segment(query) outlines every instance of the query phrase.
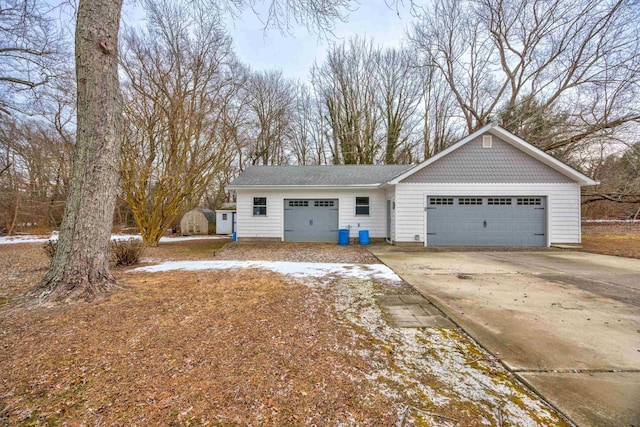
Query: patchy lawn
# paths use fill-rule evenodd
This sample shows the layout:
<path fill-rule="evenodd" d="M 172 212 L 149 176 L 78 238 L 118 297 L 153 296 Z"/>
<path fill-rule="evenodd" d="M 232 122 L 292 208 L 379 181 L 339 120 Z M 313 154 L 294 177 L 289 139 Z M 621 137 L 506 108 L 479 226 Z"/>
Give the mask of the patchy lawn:
<path fill-rule="evenodd" d="M 582 223 L 582 250 L 588 252 L 627 257 L 634 258 L 640 258 L 640 223 Z"/>
<path fill-rule="evenodd" d="M 437 426 L 516 425 L 520 426 L 565 425 L 558 415 L 512 378 L 505 369 L 458 330 L 423 328 L 394 329 L 387 325 L 375 300 L 382 295 L 412 292 L 405 283 L 397 280 L 371 280 L 355 274 L 339 274 L 334 270 L 323 274 L 291 276 L 256 268 L 189 271 L 135 272 L 130 269 L 114 271 L 124 288 L 103 301 L 91 304 L 79 303 L 62 307 L 25 309 L 10 298 L 27 289 L 44 274 L 47 263 L 39 245 L 14 245 L 0 248 L 0 293 L 6 302 L 0 311 L 0 425 L 288 425 L 422 425 Z M 210 247 L 178 247 L 174 242 L 149 251 L 152 259 L 231 259 L 266 253 L 259 245 L 232 245 L 214 257 Z M 332 263 L 340 250 L 345 258 L 359 259 L 363 254 L 360 247 L 320 250 L 312 245 L 276 245 L 264 256 L 275 261 L 281 248 L 284 261 L 308 261 L 307 255 Z M 372 270 L 376 267 L 355 267 L 351 270 Z"/>

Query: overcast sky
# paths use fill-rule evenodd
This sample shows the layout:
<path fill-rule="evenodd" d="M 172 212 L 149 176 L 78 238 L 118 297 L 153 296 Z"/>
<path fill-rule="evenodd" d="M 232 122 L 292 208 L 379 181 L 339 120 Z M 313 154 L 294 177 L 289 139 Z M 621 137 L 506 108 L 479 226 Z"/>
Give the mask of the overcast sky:
<path fill-rule="evenodd" d="M 376 45 L 391 46 L 399 46 L 412 19 L 408 5 L 400 5 L 397 13 L 386 5 L 384 0 L 363 0 L 356 10 L 349 13 L 348 22 L 336 24 L 335 36 L 332 40 L 320 39 L 303 27 L 294 27 L 291 35 L 283 36 L 278 30 L 270 30 L 265 34 L 263 30 L 264 25 L 251 10 L 245 11 L 241 17 L 234 22 L 229 23 L 228 31 L 233 39 L 235 51 L 241 61 L 249 65 L 255 70 L 265 70 L 282 69 L 284 76 L 307 80 L 311 66 L 317 61 L 322 63 L 329 43 L 340 43 L 352 36 L 358 35 L 372 37 Z"/>

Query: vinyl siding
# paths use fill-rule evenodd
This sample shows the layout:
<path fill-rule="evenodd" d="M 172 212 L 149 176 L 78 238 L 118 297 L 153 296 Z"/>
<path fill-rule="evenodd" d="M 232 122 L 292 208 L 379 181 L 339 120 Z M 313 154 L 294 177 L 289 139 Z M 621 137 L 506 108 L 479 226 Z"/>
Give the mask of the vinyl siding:
<path fill-rule="evenodd" d="M 404 179 L 402 183 L 531 183 L 573 183 L 573 180 L 496 136 L 492 134 L 492 148 L 482 148 L 482 134 L 447 155 Z"/>
<path fill-rule="evenodd" d="M 350 237 L 357 238 L 359 230 L 368 230 L 371 238 L 384 238 L 386 229 L 385 190 L 286 190 L 246 190 L 238 189 L 236 202 L 237 220 L 237 238 L 272 238 L 283 239 L 283 228 L 284 222 L 283 215 L 284 199 L 338 199 L 339 215 L 339 228 L 350 228 Z M 370 212 L 368 216 L 355 215 L 355 197 L 369 197 Z M 253 216 L 253 197 L 267 197 L 267 216 Z"/>
<path fill-rule="evenodd" d="M 424 242 L 425 234 L 425 218 L 426 196 L 468 196 L 547 196 L 547 213 L 549 240 L 551 244 L 558 243 L 580 243 L 581 239 L 580 215 L 580 187 L 577 183 L 555 184 L 405 184 L 401 183 L 396 186 L 395 195 L 396 207 L 395 218 L 396 242 L 415 242 L 415 235 L 419 235 L 419 241 Z"/>

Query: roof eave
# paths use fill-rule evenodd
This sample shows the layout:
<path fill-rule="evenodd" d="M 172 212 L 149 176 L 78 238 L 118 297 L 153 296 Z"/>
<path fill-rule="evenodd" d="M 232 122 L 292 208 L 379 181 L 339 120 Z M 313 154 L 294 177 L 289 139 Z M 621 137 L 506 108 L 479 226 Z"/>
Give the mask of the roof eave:
<path fill-rule="evenodd" d="M 382 184 L 380 183 L 373 184 L 360 184 L 338 185 L 274 185 L 264 184 L 258 185 L 254 184 L 248 185 L 230 185 L 226 187 L 226 190 L 262 190 L 295 189 L 379 189 Z"/>
<path fill-rule="evenodd" d="M 523 151 L 557 171 L 566 176 L 574 180 L 582 186 L 588 186 L 597 185 L 600 183 L 594 180 L 551 156 L 545 152 L 506 130 L 498 126 L 494 126 L 490 131 L 510 143 L 515 144 Z"/>

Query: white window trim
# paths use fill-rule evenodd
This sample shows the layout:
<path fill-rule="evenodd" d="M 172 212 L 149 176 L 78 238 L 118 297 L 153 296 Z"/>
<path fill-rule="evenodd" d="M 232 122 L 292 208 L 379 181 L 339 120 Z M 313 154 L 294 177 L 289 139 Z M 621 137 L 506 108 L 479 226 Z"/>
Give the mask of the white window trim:
<path fill-rule="evenodd" d="M 354 200 L 354 215 L 359 217 L 366 216 L 370 216 L 371 212 L 371 197 L 369 196 L 356 196 Z M 357 213 L 357 208 L 360 207 L 365 207 L 365 205 L 368 209 L 368 213 L 366 214 L 361 214 Z M 362 204 L 358 204 L 357 201 L 358 198 L 365 198 L 367 199 L 367 203 L 366 205 Z"/>
<path fill-rule="evenodd" d="M 252 199 L 252 216 L 255 217 L 264 217 L 268 216 L 268 198 L 265 196 L 253 196 Z M 265 204 L 263 205 L 256 205 L 254 200 L 258 198 L 264 198 L 265 200 Z M 255 208 L 257 207 L 264 207 L 265 209 L 265 213 L 263 214 L 256 214 L 255 212 Z"/>

